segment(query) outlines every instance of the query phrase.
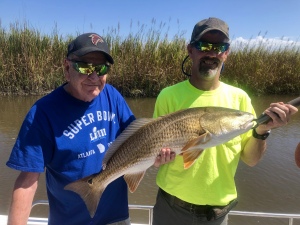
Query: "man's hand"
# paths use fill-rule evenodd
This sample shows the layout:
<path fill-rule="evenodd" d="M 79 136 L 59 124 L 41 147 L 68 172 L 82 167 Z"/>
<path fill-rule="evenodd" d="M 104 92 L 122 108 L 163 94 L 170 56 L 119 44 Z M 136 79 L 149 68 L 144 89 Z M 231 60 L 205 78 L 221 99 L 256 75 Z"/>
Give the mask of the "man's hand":
<path fill-rule="evenodd" d="M 257 132 L 259 133 L 263 133 L 266 131 L 279 127 L 286 125 L 290 119 L 291 115 L 292 115 L 299 111 L 298 110 L 297 108 L 289 104 L 284 104 L 283 102 L 280 102 L 276 103 L 271 103 L 269 108 L 268 108 L 263 112 L 266 114 L 270 116 L 272 120 L 265 124 L 262 124 L 258 126 Z"/>
<path fill-rule="evenodd" d="M 160 154 L 157 156 L 153 165 L 156 167 L 160 167 L 159 166 L 170 162 L 174 160 L 176 155 L 175 152 L 171 151 L 171 149 L 167 148 L 163 148 L 162 150 L 161 148 Z"/>

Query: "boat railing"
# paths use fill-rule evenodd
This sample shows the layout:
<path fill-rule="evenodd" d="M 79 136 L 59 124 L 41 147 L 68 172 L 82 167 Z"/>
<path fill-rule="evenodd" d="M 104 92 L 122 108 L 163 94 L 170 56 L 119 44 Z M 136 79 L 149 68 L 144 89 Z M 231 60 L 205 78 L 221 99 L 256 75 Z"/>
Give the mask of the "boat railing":
<path fill-rule="evenodd" d="M 229 216 L 239 216 L 258 217 L 270 218 L 287 219 L 288 221 L 288 225 L 293 225 L 294 221 L 294 219 L 300 219 L 300 214 L 277 213 L 275 213 L 257 212 L 245 211 L 230 211 Z M 149 225 L 153 224 L 152 223 L 153 215 L 153 206 L 147 205 L 134 205 L 130 204 L 129 207 L 130 210 L 144 210 L 148 211 L 149 221 Z M 39 200 L 34 202 L 33 201 L 32 207 L 39 205 L 47 205 L 49 204 L 47 200 Z"/>

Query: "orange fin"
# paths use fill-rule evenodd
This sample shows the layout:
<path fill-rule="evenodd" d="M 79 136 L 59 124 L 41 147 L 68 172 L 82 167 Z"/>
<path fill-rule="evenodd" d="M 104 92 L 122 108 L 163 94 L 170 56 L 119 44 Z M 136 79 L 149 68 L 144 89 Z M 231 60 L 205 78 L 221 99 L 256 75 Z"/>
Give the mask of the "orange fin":
<path fill-rule="evenodd" d="M 200 156 L 203 151 L 203 149 L 199 149 L 201 150 L 197 150 L 185 152 L 183 153 L 184 169 L 188 169 L 189 168 L 195 163 L 196 159 Z"/>
<path fill-rule="evenodd" d="M 196 138 L 193 139 L 187 142 L 185 146 L 182 148 L 181 153 L 183 153 L 187 151 L 191 151 L 195 149 L 199 149 L 201 145 L 205 144 L 209 141 L 210 141 L 212 136 L 209 132 L 205 132 L 207 133 L 202 134 Z"/>
<path fill-rule="evenodd" d="M 140 182 L 143 178 L 145 173 L 145 171 L 143 171 L 138 173 L 132 174 L 126 174 L 125 173 L 124 178 L 128 186 L 129 190 L 131 193 L 135 192 L 135 191 L 137 188 Z"/>
<path fill-rule="evenodd" d="M 184 165 L 184 169 L 187 169 L 193 165 L 196 159 L 200 156 L 204 149 L 202 147 L 201 149 L 201 144 L 204 144 L 211 140 L 211 134 L 206 132 L 198 137 L 189 141 L 183 148 L 182 150 Z"/>

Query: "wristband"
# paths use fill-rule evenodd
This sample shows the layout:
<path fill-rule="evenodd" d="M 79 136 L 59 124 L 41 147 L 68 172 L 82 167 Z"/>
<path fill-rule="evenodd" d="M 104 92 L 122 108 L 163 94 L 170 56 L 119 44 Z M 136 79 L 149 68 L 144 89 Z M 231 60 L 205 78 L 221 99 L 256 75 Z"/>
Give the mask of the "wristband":
<path fill-rule="evenodd" d="M 252 131 L 252 136 L 257 139 L 264 140 L 266 140 L 270 134 L 271 132 L 271 130 L 268 131 L 264 134 L 258 134 L 254 128 Z"/>

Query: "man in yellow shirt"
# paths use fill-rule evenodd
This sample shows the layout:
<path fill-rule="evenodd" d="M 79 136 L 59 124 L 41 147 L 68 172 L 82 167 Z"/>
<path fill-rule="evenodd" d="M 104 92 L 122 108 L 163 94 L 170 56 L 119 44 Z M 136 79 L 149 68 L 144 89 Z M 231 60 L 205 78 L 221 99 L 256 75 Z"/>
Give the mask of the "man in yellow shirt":
<path fill-rule="evenodd" d="M 279 103 L 272 103 L 265 113 L 271 117 L 272 121 L 262 125 L 221 145 L 206 149 L 190 169 L 183 169 L 182 155 L 175 156 L 171 149 L 164 149 L 154 165 L 160 166 L 157 177 L 157 184 L 159 188 L 153 216 L 153 225 L 200 225 L 204 224 L 217 225 L 227 225 L 227 212 L 237 204 L 237 195 L 234 177 L 240 159 L 250 166 L 256 165 L 263 155 L 266 149 L 266 141 L 271 129 L 287 124 L 290 116 L 297 112 L 297 108 L 287 104 Z M 197 23 L 194 28 L 190 42 L 187 47 L 188 55 L 192 61 L 192 67 L 190 79 L 166 88 L 161 91 L 155 104 L 154 117 L 165 115 L 178 110 L 194 107 L 215 106 L 226 107 L 249 112 L 255 114 L 250 98 L 245 91 L 221 82 L 219 78 L 224 63 L 229 53 L 229 28 L 225 22 L 217 18 L 208 18 Z"/>

